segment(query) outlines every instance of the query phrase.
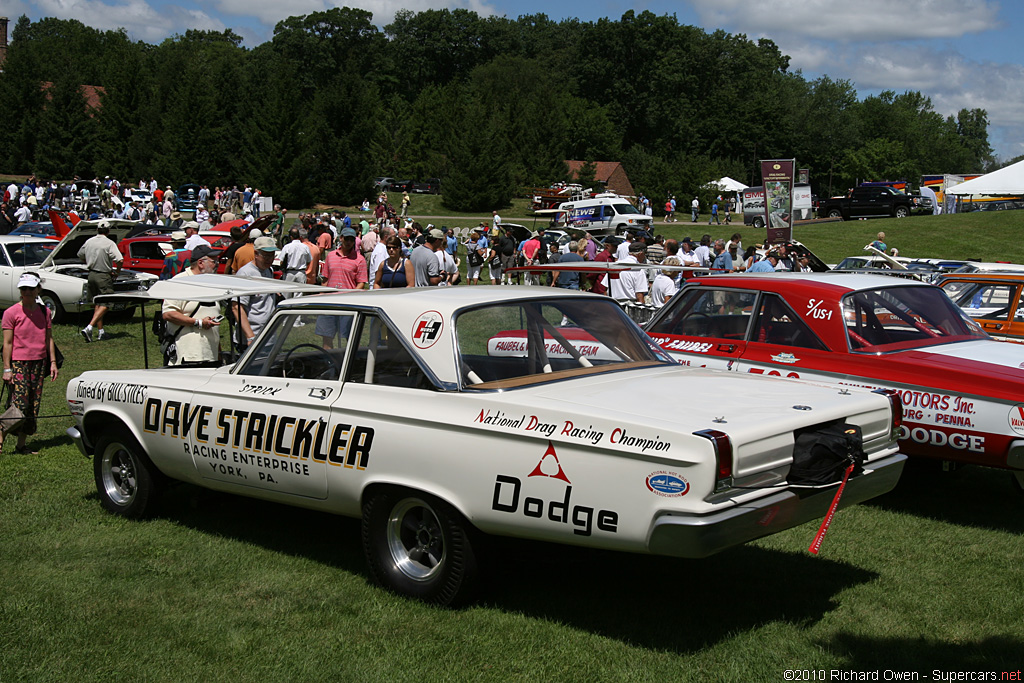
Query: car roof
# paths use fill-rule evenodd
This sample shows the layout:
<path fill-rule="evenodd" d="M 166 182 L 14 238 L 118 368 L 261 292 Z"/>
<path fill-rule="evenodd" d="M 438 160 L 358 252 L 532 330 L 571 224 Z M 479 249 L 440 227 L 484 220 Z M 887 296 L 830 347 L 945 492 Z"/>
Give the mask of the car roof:
<path fill-rule="evenodd" d="M 980 281 L 1024 281 L 1024 271 L 981 271 L 972 273 L 946 273 L 941 278 L 941 282 L 953 280 Z"/>
<path fill-rule="evenodd" d="M 776 290 L 784 292 L 792 291 L 795 287 L 804 287 L 829 290 L 838 297 L 848 292 L 897 286 L 932 286 L 912 279 L 896 278 L 889 275 L 879 275 L 856 272 L 831 271 L 824 273 L 793 273 L 789 272 L 721 274 L 689 279 L 687 283 L 697 282 L 706 286 L 721 285 L 738 288 Z"/>
<path fill-rule="evenodd" d="M 608 297 L 571 290 L 542 287 L 519 286 L 511 287 L 422 287 L 368 290 L 347 290 L 334 293 L 290 299 L 281 303 L 279 307 L 317 307 L 328 305 L 386 306 L 390 308 L 403 305 L 419 310 L 427 306 L 451 310 L 482 304 L 526 300 L 541 298 L 560 298 L 566 296 L 586 296 L 603 300 Z"/>
<path fill-rule="evenodd" d="M 59 244 L 55 240 L 38 236 L 25 234 L 7 235 L 0 235 L 0 244 L 5 244 L 31 242 L 35 242 L 51 244 Z"/>

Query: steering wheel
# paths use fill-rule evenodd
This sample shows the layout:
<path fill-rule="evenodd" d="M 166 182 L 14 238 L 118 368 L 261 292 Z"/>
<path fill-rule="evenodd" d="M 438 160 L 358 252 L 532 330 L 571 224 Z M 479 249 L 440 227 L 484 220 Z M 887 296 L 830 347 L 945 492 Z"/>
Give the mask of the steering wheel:
<path fill-rule="evenodd" d="M 315 379 L 336 378 L 340 373 L 340 367 L 334 357 L 323 348 L 314 344 L 308 343 L 303 343 L 297 345 L 288 351 L 284 357 L 282 364 L 282 376 L 286 377 L 290 376 L 307 379 Z M 297 358 L 293 361 L 291 357 L 295 352 L 303 348 L 309 348 L 319 353 L 326 359 L 328 367 L 315 378 L 304 376 L 307 368 L 305 360 Z M 332 370 L 335 370 L 334 377 L 329 377 L 327 373 Z M 292 372 L 288 372 L 291 368 Z"/>

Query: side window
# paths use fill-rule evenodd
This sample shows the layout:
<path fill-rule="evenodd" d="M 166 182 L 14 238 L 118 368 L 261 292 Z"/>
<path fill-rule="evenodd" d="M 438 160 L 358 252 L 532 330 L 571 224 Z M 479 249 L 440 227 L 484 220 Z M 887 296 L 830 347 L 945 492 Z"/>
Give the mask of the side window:
<path fill-rule="evenodd" d="M 1005 321 L 1009 319 L 1010 308 L 1015 296 L 1017 287 L 1013 285 L 973 283 L 954 292 L 947 288 L 947 292 L 968 316 L 992 320 Z M 1015 311 L 1015 319 L 1019 319 Z"/>
<path fill-rule="evenodd" d="M 339 380 L 355 315 L 351 313 L 334 313 L 317 315 L 315 325 L 306 323 L 297 312 L 278 316 L 256 341 L 256 348 L 252 349 L 237 374 L 315 380 Z"/>
<path fill-rule="evenodd" d="M 0 266 L 9 266 L 11 265 L 8 259 L 6 252 L 2 249 L 0 249 Z"/>
<path fill-rule="evenodd" d="M 402 344 L 401 339 L 385 322 L 375 315 L 362 315 L 358 335 L 353 337 L 353 341 L 359 344 L 353 349 L 346 377 L 346 382 L 411 388 L 434 389 L 433 383 L 429 380 L 407 348 Z"/>
<path fill-rule="evenodd" d="M 158 242 L 140 242 L 134 243 L 129 246 L 130 253 L 132 258 L 145 259 L 163 259 L 165 255 Z"/>
<path fill-rule="evenodd" d="M 674 310 L 673 315 L 666 317 L 656 328 L 648 329 L 648 334 L 666 334 L 744 340 L 752 316 L 755 293 L 739 291 L 729 289 L 694 289 L 682 295 L 682 300 L 673 304 Z"/>
<path fill-rule="evenodd" d="M 822 350 L 826 350 L 824 345 L 811 330 L 804 321 L 799 318 L 782 298 L 774 294 L 768 294 L 763 297 L 751 341 L 777 345 Z"/>

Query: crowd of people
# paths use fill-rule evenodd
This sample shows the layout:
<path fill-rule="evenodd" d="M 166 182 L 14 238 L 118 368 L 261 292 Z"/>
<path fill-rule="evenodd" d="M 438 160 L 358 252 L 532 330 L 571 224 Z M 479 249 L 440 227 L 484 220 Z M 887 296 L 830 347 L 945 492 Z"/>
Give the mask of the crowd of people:
<path fill-rule="evenodd" d="M 187 199 L 189 212 L 196 206 L 196 221 L 200 223 L 210 215 L 217 216 L 224 221 L 242 217 L 253 220 L 260 217 L 262 192 L 250 185 L 210 188 L 204 184 L 189 187 L 189 197 L 178 197 L 170 185 L 161 187 L 155 178 L 141 179 L 134 185 L 107 176 L 103 179 L 84 180 L 76 177 L 69 182 L 41 181 L 34 176 L 30 176 L 24 183 L 11 182 L 4 188 L 3 199 L 0 203 L 0 234 L 7 234 L 18 225 L 41 218 L 51 208 L 60 211 L 74 211 L 80 215 L 95 218 L 105 217 L 130 220 L 167 226 L 182 219 L 183 202 Z"/>

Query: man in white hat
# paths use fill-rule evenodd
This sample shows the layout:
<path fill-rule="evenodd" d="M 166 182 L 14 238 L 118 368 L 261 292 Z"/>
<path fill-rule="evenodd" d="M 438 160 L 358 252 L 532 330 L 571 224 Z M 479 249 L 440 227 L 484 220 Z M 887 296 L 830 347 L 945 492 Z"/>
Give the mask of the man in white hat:
<path fill-rule="evenodd" d="M 173 358 L 165 358 L 165 363 L 172 365 L 189 365 L 212 364 L 217 361 L 220 341 L 220 337 L 216 328 L 222 319 L 218 305 L 192 301 L 166 299 L 162 306 L 162 317 L 168 324 L 168 331 L 175 336 L 175 353 Z M 215 255 L 211 247 L 205 243 L 192 251 L 190 267 L 175 275 L 173 279 L 178 280 L 196 275 L 214 273 L 217 266 Z"/>
<path fill-rule="evenodd" d="M 209 244 L 206 239 L 199 235 L 199 225 L 194 221 L 187 221 L 181 226 L 183 231 L 186 235 L 185 250 L 193 250 L 200 246 Z"/>

